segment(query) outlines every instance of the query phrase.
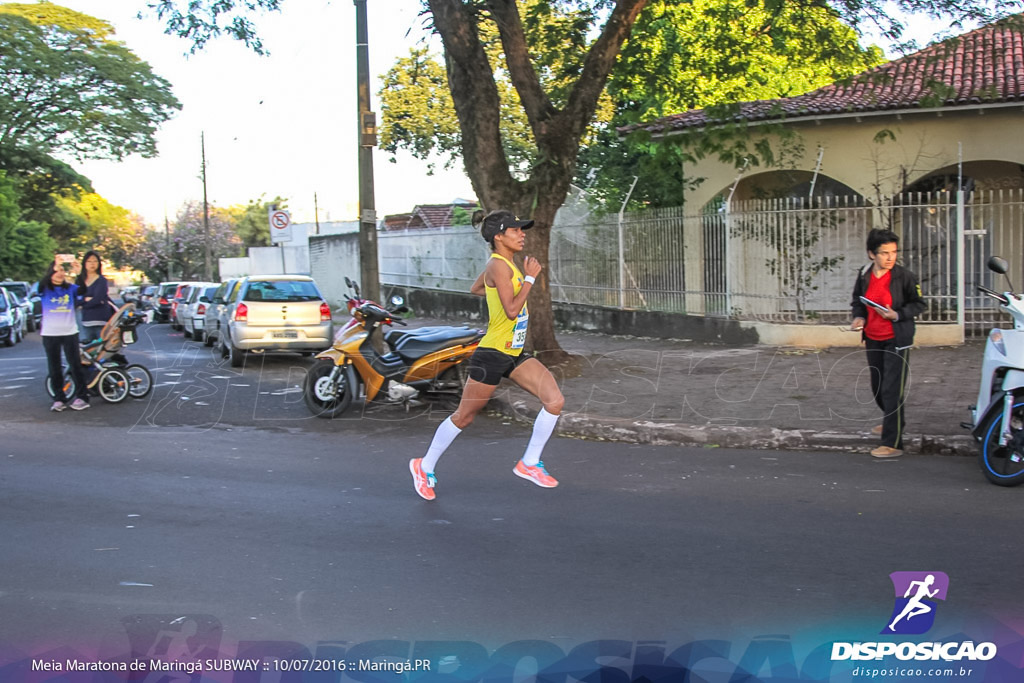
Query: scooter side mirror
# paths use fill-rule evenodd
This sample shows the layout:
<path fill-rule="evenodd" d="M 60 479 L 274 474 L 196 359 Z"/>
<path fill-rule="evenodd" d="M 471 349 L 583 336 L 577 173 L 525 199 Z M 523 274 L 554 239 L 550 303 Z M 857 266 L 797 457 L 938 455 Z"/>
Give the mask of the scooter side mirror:
<path fill-rule="evenodd" d="M 988 269 L 994 272 L 1004 275 L 1008 273 L 1009 266 L 1006 260 L 997 256 L 993 256 L 988 259 L 987 264 Z"/>
<path fill-rule="evenodd" d="M 347 287 L 351 288 L 353 287 L 353 283 L 348 276 L 345 276 L 344 280 Z"/>

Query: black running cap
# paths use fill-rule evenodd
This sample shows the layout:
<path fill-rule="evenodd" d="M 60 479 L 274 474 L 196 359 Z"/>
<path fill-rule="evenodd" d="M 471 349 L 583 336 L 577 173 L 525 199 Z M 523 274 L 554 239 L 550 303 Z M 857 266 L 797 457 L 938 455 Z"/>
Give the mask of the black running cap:
<path fill-rule="evenodd" d="M 481 229 L 481 236 L 488 242 L 492 242 L 495 236 L 509 228 L 515 227 L 523 229 L 530 229 L 534 224 L 534 220 L 519 220 L 512 212 L 505 210 L 496 210 L 491 212 L 484 218 Z"/>

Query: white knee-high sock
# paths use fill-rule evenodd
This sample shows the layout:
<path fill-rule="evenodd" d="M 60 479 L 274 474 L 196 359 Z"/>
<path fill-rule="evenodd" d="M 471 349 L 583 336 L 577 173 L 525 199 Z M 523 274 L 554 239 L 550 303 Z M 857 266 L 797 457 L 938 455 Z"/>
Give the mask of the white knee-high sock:
<path fill-rule="evenodd" d="M 538 414 L 533 427 L 532 435 L 523 458 L 524 463 L 529 466 L 535 466 L 540 460 L 542 451 L 553 431 L 559 416 L 551 414 L 542 408 Z"/>
<path fill-rule="evenodd" d="M 450 416 L 441 423 L 437 429 L 427 452 L 422 461 L 422 468 L 425 473 L 432 473 L 438 460 L 462 430 L 455 426 Z"/>

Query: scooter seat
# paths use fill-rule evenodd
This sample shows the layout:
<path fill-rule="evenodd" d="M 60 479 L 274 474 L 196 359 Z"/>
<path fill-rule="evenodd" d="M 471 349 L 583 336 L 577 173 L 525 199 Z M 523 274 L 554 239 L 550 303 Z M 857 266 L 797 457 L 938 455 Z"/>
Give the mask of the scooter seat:
<path fill-rule="evenodd" d="M 477 334 L 478 330 L 464 326 L 460 327 L 448 326 L 434 326 L 405 330 L 391 329 L 385 335 L 386 342 L 393 348 L 409 338 L 413 338 L 425 341 L 433 341 L 450 338 L 457 338 Z"/>
<path fill-rule="evenodd" d="M 405 331 L 391 331 L 384 337 L 391 348 L 403 358 L 408 361 L 417 359 L 429 354 L 452 346 L 468 344 L 477 341 L 483 337 L 482 331 L 466 327 L 434 327 Z"/>

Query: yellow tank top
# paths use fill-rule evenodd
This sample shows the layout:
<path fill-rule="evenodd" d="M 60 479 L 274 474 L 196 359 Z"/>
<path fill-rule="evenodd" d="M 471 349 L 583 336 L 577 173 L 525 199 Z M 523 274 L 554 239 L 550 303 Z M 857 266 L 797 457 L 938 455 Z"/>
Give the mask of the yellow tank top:
<path fill-rule="evenodd" d="M 522 353 L 525 342 L 529 314 L 526 303 L 515 319 L 509 320 L 501 303 L 497 288 L 485 285 L 489 320 L 487 330 L 479 345 L 480 347 L 494 349 L 512 356 L 518 356 Z M 490 258 L 497 258 L 508 264 L 512 271 L 511 280 L 514 296 L 520 292 L 524 281 L 522 274 L 513 262 L 498 254 L 492 253 Z"/>

